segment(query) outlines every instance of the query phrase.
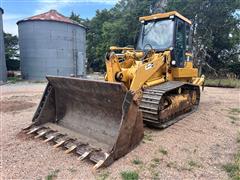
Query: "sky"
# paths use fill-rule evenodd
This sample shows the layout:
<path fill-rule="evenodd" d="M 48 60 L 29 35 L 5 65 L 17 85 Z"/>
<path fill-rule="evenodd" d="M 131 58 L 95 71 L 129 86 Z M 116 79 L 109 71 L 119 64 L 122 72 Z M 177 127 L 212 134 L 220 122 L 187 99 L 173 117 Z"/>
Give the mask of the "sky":
<path fill-rule="evenodd" d="M 0 7 L 4 9 L 3 21 L 4 31 L 11 34 L 16 35 L 18 34 L 18 31 L 16 23 L 18 21 L 28 17 L 49 11 L 50 9 L 54 9 L 66 16 L 70 16 L 70 15 L 72 11 L 78 14 L 80 14 L 80 17 L 84 18 L 88 18 L 90 19 L 95 16 L 95 13 L 97 9 L 101 10 L 107 8 L 105 9 L 109 9 L 113 7 L 118 1 L 119 0 L 0 0 Z"/>

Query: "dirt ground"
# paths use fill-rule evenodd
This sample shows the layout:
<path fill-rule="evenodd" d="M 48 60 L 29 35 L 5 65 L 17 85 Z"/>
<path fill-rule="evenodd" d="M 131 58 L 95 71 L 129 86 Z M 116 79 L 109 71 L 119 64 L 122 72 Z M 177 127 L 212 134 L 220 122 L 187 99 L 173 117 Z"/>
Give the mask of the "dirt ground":
<path fill-rule="evenodd" d="M 221 166 L 227 163 L 233 161 L 233 156 L 237 149 L 237 145 L 236 141 L 240 127 L 239 113 L 232 119 L 231 108 L 240 108 L 240 89 L 206 88 L 202 95 L 199 110 L 179 122 L 164 130 L 155 130 L 146 128 L 144 141 L 134 150 L 107 168 L 96 171 L 92 171 L 93 164 L 88 161 L 79 161 L 74 154 L 67 155 L 60 149 L 56 149 L 39 139 L 30 138 L 20 133 L 21 129 L 29 125 L 41 97 L 42 92 L 46 84 L 42 83 L 37 84 L 27 83 L 17 83 L 0 86 L 1 104 L 0 108 L 1 114 L 1 179 L 42 179 L 52 177 L 59 179 L 100 179 L 106 177 L 109 179 L 121 179 L 121 173 L 125 171 L 134 171 L 139 174 L 139 179 L 229 179 L 227 174 Z"/>

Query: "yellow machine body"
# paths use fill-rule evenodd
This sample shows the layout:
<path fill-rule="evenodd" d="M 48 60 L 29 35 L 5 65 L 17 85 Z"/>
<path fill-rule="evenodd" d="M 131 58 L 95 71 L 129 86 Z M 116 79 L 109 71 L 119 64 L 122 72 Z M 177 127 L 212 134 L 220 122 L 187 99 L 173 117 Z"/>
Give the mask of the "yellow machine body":
<path fill-rule="evenodd" d="M 189 41 L 191 41 L 190 32 L 191 21 L 175 11 L 156 14 L 139 18 L 142 24 L 142 28 L 141 35 L 138 41 L 141 45 L 137 49 L 126 47 L 120 47 L 112 46 L 106 56 L 106 73 L 105 80 L 109 82 L 121 82 L 131 91 L 135 93 L 134 98 L 140 106 L 140 111 L 142 111 L 145 124 L 163 128 L 175 122 L 176 121 L 171 119 L 178 119 L 178 117 L 187 112 L 195 110 L 198 105 L 200 98 L 200 94 L 199 87 L 204 84 L 204 74 L 200 77 L 197 68 L 193 66 L 192 55 Z M 175 36 L 167 47 L 161 48 L 161 43 L 157 44 L 159 35 L 166 42 L 168 42 L 164 35 L 171 31 L 170 35 Z M 149 41 L 156 45 L 153 47 Z M 161 31 L 161 27 L 166 30 Z M 143 39 L 146 38 L 146 43 Z M 146 48 L 147 45 L 151 48 Z"/>
<path fill-rule="evenodd" d="M 135 92 L 141 90 L 141 88 L 145 88 L 157 85 L 163 83 L 167 81 L 182 81 L 195 84 L 193 85 L 202 85 L 204 81 L 204 77 L 198 77 L 198 69 L 193 67 L 193 63 L 189 61 L 185 63 L 183 68 L 171 67 L 171 63 L 172 59 L 171 58 L 170 51 L 166 51 L 162 53 L 157 53 L 153 51 L 149 53 L 149 57 L 141 61 L 143 54 L 142 52 L 137 52 L 133 50 L 128 50 L 119 56 L 119 54 L 111 53 L 106 61 L 106 66 L 107 72 L 105 78 L 106 81 L 115 82 L 120 82 L 124 83 L 127 88 Z M 119 58 L 123 58 L 121 57 L 125 58 L 123 62 L 119 62 Z M 123 49 L 121 48 L 117 49 L 117 48 L 110 48 L 116 50 Z"/>
<path fill-rule="evenodd" d="M 148 57 L 141 61 L 144 55 L 144 51 L 137 51 L 133 48 L 123 47 L 116 47 L 114 46 L 109 48 L 111 52 L 122 50 L 121 54 L 110 53 L 106 60 L 106 67 L 107 71 L 105 79 L 106 81 L 115 82 L 120 80 L 115 76 L 122 76 L 121 82 L 123 82 L 128 89 L 133 91 L 137 91 L 144 87 L 148 87 L 163 83 L 167 81 L 183 81 L 195 84 L 201 86 L 204 81 L 204 76 L 198 78 L 198 69 L 193 67 L 193 62 L 188 60 L 192 57 L 192 53 L 185 53 L 186 57 L 186 60 L 183 68 L 175 67 L 171 67 L 171 63 L 172 59 L 171 55 L 170 50 L 166 50 L 163 52 L 158 53 L 153 50 L 149 53 Z M 168 18 L 172 16 L 176 16 L 190 25 L 193 23 L 190 20 L 175 11 L 164 13 L 160 13 L 148 16 L 141 17 L 138 19 L 142 22 L 151 21 L 155 21 Z M 124 61 L 120 62 L 119 59 L 124 59 Z"/>
<path fill-rule="evenodd" d="M 94 169 L 104 166 L 108 166 L 117 159 L 123 156 L 137 146 L 142 139 L 144 131 L 143 122 L 147 125 L 157 128 L 164 128 L 172 124 L 185 114 L 194 111 L 198 105 L 200 97 L 199 86 L 203 84 L 205 76 L 199 77 L 197 69 L 193 67 L 191 51 L 182 49 L 180 47 L 187 47 L 184 41 L 182 46 L 180 41 L 187 38 L 185 31 L 179 36 L 174 34 L 174 27 L 183 30 L 188 29 L 191 21 L 174 11 L 174 12 L 158 14 L 139 18 L 142 24 L 142 28 L 137 49 L 126 47 L 120 47 L 112 46 L 106 56 L 106 74 L 104 82 L 78 78 L 68 77 L 59 77 L 47 76 L 48 84 L 41 100 L 32 120 L 32 124 L 25 130 L 27 134 L 35 134 L 35 138 L 41 138 L 46 142 L 51 142 L 55 148 L 62 147 L 66 153 L 74 153 L 78 155 L 80 160 L 88 159 L 95 163 Z M 177 57 L 181 54 L 181 62 Z M 175 49 L 178 45 L 181 51 Z M 165 44 L 161 44 L 164 40 Z"/>

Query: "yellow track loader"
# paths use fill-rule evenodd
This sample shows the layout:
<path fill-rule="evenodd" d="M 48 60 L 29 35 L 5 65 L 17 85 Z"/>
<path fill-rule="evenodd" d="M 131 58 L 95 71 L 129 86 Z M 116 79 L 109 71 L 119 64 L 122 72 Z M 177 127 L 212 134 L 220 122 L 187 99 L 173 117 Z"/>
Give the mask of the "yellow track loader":
<path fill-rule="evenodd" d="M 142 25 L 137 44 L 135 49 L 127 47 L 110 47 L 110 51 L 106 53 L 106 72 L 105 81 L 96 81 L 78 78 L 66 77 L 59 77 L 47 76 L 48 83 L 40 103 L 33 118 L 33 123 L 25 130 L 27 134 L 35 134 L 35 138 L 41 138 L 46 142 L 52 143 L 55 148 L 60 147 L 64 149 L 66 153 L 74 152 L 78 155 L 80 160 L 89 159 L 96 163 L 94 167 L 95 169 L 103 166 L 107 166 L 126 154 L 139 144 L 143 137 L 144 131 L 143 124 L 157 128 L 165 128 L 197 109 L 200 99 L 200 87 L 204 82 L 204 76 L 199 77 L 197 69 L 193 67 L 192 57 L 191 36 L 191 21 L 181 15 L 175 11 L 172 12 L 162 13 L 139 18 Z"/>

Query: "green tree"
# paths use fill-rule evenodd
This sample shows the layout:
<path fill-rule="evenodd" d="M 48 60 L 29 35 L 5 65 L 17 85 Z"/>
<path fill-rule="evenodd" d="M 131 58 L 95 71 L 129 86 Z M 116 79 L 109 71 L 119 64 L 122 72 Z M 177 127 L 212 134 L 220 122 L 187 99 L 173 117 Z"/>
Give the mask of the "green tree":
<path fill-rule="evenodd" d="M 80 15 L 73 12 L 71 12 L 71 14 L 69 18 L 72 20 L 77 22 L 78 23 L 83 25 L 87 27 L 89 22 L 89 20 L 88 19 L 84 19 L 80 17 Z"/>
<path fill-rule="evenodd" d="M 106 45 L 103 44 L 102 31 L 102 27 L 104 22 L 107 21 L 112 18 L 111 14 L 110 13 L 107 9 L 105 9 L 101 11 L 97 10 L 96 12 L 96 16 L 90 21 L 88 28 L 89 28 L 87 35 L 87 53 L 88 63 L 88 67 L 93 69 L 95 71 L 103 70 L 104 68 L 103 60 L 104 56 L 103 48 L 105 50 Z"/>
<path fill-rule="evenodd" d="M 109 10 L 105 9 L 101 11 L 98 10 L 95 17 L 87 21 L 86 26 L 88 27 L 87 40 L 87 49 L 88 67 L 96 71 L 104 71 L 104 55 L 112 45 L 120 46 L 135 45 L 135 41 L 140 28 L 139 17 L 158 12 L 176 10 L 193 21 L 193 34 L 194 56 L 195 64 L 201 66 L 206 73 L 213 71 L 217 74 L 225 74 L 229 72 L 233 72 L 240 76 L 239 48 L 240 36 L 240 5 L 239 0 L 219 0 L 215 1 L 211 0 L 144 0 L 140 1 L 136 0 L 120 0 L 114 7 Z M 71 17 L 80 23 L 82 21 L 79 15 L 72 13 Z"/>
<path fill-rule="evenodd" d="M 121 46 L 134 45 L 138 32 L 140 25 L 138 18 L 141 16 L 149 14 L 150 7 L 159 1 L 153 0 L 145 0 L 141 1 L 135 0 L 121 0 L 110 10 L 104 9 L 106 10 L 98 11 L 96 12 L 96 16 L 90 21 L 89 26 L 89 30 L 87 38 L 88 40 L 87 53 L 89 65 L 95 71 L 104 70 L 104 54 L 108 51 L 109 47 L 114 45 L 117 46 Z"/>
<path fill-rule="evenodd" d="M 4 39 L 5 49 L 5 53 L 7 68 L 9 70 L 18 70 L 20 69 L 19 52 L 18 37 L 13 35 L 9 33 L 4 33 Z"/>
<path fill-rule="evenodd" d="M 240 71 L 232 68 L 240 65 L 239 58 L 239 53 L 240 31 L 240 19 L 237 15 L 240 10 L 240 5 L 239 0 L 219 0 L 215 1 L 211 0 L 169 0 L 168 3 L 167 10 L 176 10 L 185 16 L 191 19 L 193 23 L 193 42 L 195 58 L 195 63 L 200 63 L 204 68 L 205 72 L 213 71 L 217 74 L 226 74 L 226 72 L 233 72 L 240 75 Z"/>

